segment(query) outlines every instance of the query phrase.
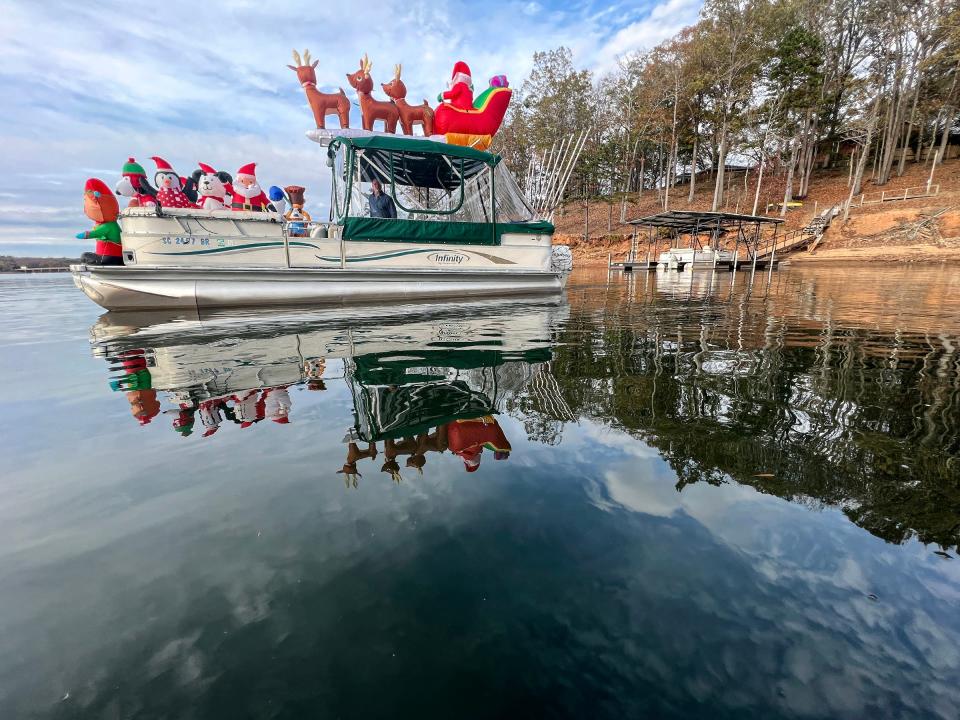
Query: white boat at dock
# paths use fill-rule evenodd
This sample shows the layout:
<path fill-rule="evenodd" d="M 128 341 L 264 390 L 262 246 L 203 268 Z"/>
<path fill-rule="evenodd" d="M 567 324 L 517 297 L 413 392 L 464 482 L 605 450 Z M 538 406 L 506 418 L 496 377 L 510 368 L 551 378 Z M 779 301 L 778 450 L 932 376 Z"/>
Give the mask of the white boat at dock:
<path fill-rule="evenodd" d="M 562 292 L 570 264 L 556 261 L 552 241 L 554 225 L 535 218 L 517 184 L 498 156 L 470 148 L 405 137 L 375 135 L 335 138 L 325 150 L 333 178 L 331 220 L 294 234 L 296 226 L 272 212 L 210 211 L 148 207 L 125 209 L 121 214 L 123 266 L 73 265 L 71 269 L 76 285 L 101 306 L 113 310 L 281 305 L 542 294 Z M 378 179 L 397 205 L 398 218 L 368 218 L 364 185 Z"/>
<path fill-rule="evenodd" d="M 634 227 L 630 249 L 625 259 L 609 266 L 631 271 L 636 267 L 670 271 L 720 268 L 731 269 L 747 264 L 756 265 L 758 260 L 765 267 L 775 265 L 775 256 L 778 240 L 778 226 L 784 222 L 779 218 L 725 212 L 689 211 L 667 211 L 628 222 Z M 669 248 L 659 251 L 665 241 L 669 242 Z M 642 230 L 646 238 L 639 235 Z"/>
<path fill-rule="evenodd" d="M 672 248 L 659 254 L 658 261 L 659 268 L 666 270 L 675 270 L 681 268 L 695 268 L 712 267 L 719 263 L 731 262 L 735 259 L 732 251 L 708 247 L 700 248 L 688 248 Z"/>

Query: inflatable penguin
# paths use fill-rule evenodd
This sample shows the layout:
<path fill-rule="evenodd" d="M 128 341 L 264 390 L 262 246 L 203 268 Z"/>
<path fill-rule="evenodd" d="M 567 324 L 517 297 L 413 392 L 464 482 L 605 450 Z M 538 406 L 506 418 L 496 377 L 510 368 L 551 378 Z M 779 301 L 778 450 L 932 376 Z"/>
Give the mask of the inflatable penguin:
<path fill-rule="evenodd" d="M 154 155 L 151 159 L 155 162 L 157 169 L 154 179 L 157 190 L 156 199 L 160 206 L 166 208 L 188 208 L 195 207 L 183 190 L 184 183 L 166 160 Z"/>

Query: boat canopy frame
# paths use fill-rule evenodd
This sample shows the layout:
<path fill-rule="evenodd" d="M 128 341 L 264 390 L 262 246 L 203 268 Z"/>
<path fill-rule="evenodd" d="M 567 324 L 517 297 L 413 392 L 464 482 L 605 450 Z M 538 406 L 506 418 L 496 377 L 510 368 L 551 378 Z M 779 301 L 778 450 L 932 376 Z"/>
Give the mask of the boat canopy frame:
<path fill-rule="evenodd" d="M 330 220 L 342 225 L 342 238 L 406 242 L 445 242 L 463 244 L 500 245 L 503 233 L 552 234 L 555 229 L 551 223 L 535 220 L 532 211 L 506 170 L 499 155 L 468 147 L 415 138 L 376 135 L 359 137 L 336 136 L 327 148 L 328 162 L 333 174 Z M 359 191 L 360 182 L 380 181 L 406 218 L 371 218 L 364 214 L 364 196 Z M 504 186 L 507 197 L 498 196 L 499 186 Z"/>
<path fill-rule="evenodd" d="M 748 260 L 756 256 L 765 229 L 773 229 L 772 239 L 774 243 L 780 226 L 785 221 L 781 218 L 736 213 L 709 211 L 666 211 L 630 221 L 626 224 L 634 227 L 632 242 L 634 252 L 637 244 L 637 233 L 640 228 L 647 228 L 647 247 L 664 237 L 670 238 L 673 249 L 681 248 L 680 241 L 683 236 L 689 236 L 689 247 L 697 251 L 706 249 L 700 237 L 707 233 L 706 247 L 716 252 L 720 250 L 720 240 L 729 234 L 735 234 L 735 253 L 741 245 L 746 249 Z"/>

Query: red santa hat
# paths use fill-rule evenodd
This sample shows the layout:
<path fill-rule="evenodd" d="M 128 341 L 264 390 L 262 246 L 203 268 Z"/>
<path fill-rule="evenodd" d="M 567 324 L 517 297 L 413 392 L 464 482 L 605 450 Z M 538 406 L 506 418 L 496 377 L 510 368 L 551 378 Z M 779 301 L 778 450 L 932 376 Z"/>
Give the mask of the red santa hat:
<path fill-rule="evenodd" d="M 152 156 L 151 158 L 155 163 L 157 167 L 157 171 L 161 171 L 174 172 L 170 164 L 162 158 L 158 156 Z"/>
<path fill-rule="evenodd" d="M 458 82 L 463 82 L 472 88 L 473 87 L 471 70 L 465 62 L 461 61 L 457 61 L 454 65 L 451 75 L 450 85 L 451 87 Z"/>
<path fill-rule="evenodd" d="M 198 165 L 201 171 L 206 174 L 217 174 L 214 168 L 204 163 L 200 162 L 199 161 Z"/>
<path fill-rule="evenodd" d="M 237 172 L 237 177 L 239 178 L 245 176 L 255 179 L 255 171 L 256 163 L 249 163 L 240 167 Z"/>

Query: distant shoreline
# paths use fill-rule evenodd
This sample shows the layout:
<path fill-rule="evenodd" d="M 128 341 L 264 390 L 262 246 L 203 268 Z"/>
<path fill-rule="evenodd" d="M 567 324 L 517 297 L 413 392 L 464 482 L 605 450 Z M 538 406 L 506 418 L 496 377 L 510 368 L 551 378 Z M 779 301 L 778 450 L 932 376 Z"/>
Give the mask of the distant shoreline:
<path fill-rule="evenodd" d="M 70 264 L 77 264 L 81 261 L 77 258 L 55 257 L 9 256 L 0 254 L 0 273 L 12 274 L 17 273 L 21 274 L 59 272 L 68 272 Z"/>

